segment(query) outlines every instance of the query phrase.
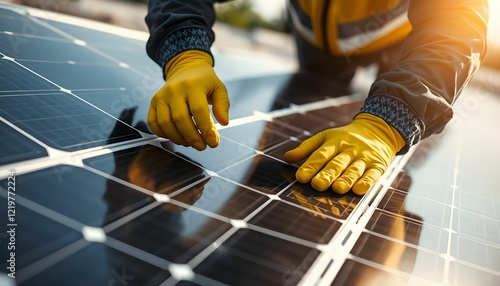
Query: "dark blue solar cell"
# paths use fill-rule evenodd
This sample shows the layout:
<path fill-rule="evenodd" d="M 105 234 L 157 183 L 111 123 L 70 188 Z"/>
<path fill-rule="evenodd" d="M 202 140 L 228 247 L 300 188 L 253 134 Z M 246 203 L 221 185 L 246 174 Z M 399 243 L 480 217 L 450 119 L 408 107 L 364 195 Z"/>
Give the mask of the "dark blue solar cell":
<path fill-rule="evenodd" d="M 74 151 L 134 139 L 141 137 L 138 132 L 121 122 L 100 111 L 69 94 L 59 92 L 50 94 L 8 96 L 0 97 L 0 115 L 38 139 L 52 147 L 68 151 Z"/>
<path fill-rule="evenodd" d="M 16 269 L 20 269 L 66 246 L 82 237 L 81 233 L 44 216 L 30 208 L 22 205 L 16 196 L 12 194 L 8 195 L 10 201 L 15 203 L 14 208 L 9 208 L 12 212 L 9 214 L 15 214 L 13 223 L 7 221 L 8 217 L 8 210 L 7 189 L 0 188 L 1 219 L 0 217 L 0 239 L 1 243 L 0 254 L 2 258 L 0 261 L 0 271 L 3 272 L 7 270 L 7 262 L 5 258 L 9 257 L 8 250 L 15 252 L 15 259 Z M 7 234 L 10 242 L 10 233 L 14 234 L 14 241 L 13 245 L 16 249 L 7 249 Z"/>
<path fill-rule="evenodd" d="M 180 188 L 193 183 L 207 176 L 203 169 L 183 158 L 178 154 L 174 154 L 163 149 L 152 145 L 142 145 L 144 146 L 127 149 L 96 157 L 84 160 L 85 164 L 120 179 L 157 193 L 168 194 Z"/>
<path fill-rule="evenodd" d="M 102 52 L 106 53 L 115 59 L 127 64 L 133 68 L 149 76 L 163 84 L 162 69 L 155 63 L 149 58 L 145 52 L 145 41 L 141 41 L 139 46 L 136 39 L 136 43 L 124 45 L 119 46 L 114 44 L 112 45 L 101 45 L 97 43 L 92 42 L 88 43 L 89 46 L 97 49 Z"/>
<path fill-rule="evenodd" d="M 220 130 L 219 134 L 223 137 L 233 140 L 251 148 L 262 151 L 268 149 L 277 144 L 286 141 L 291 136 L 299 136 L 303 133 L 298 129 L 294 130 L 286 127 L 283 125 L 278 125 L 274 123 L 263 120 L 260 120 L 249 123 L 233 127 Z"/>
<path fill-rule="evenodd" d="M 127 68 L 120 67 L 117 63 L 115 66 L 92 65 L 64 63 L 26 61 L 18 61 L 23 65 L 37 73 L 41 74 L 48 79 L 66 89 L 74 90 L 75 89 L 86 89 L 123 88 L 131 90 L 135 88 L 142 87 L 150 88 L 148 79 L 144 79 L 143 75 L 137 74 Z M 155 93 L 150 90 L 150 97 Z"/>
<path fill-rule="evenodd" d="M 0 60 L 0 94 L 8 92 L 19 92 L 21 91 L 26 92 L 30 91 L 51 90 L 58 90 L 59 88 L 55 85 L 46 80 L 30 71 L 24 68 L 18 64 L 10 60 Z"/>
<path fill-rule="evenodd" d="M 174 151 L 183 155 L 194 162 L 209 170 L 217 172 L 247 158 L 255 155 L 255 150 L 249 148 L 224 138 L 221 138 L 220 145 L 216 148 L 211 148 L 209 147 L 202 152 L 200 152 L 193 148 L 180 146 L 181 145 L 172 146 L 171 142 L 162 143 L 165 148 Z"/>
<path fill-rule="evenodd" d="M 195 272 L 229 285 L 296 285 L 319 254 L 319 250 L 310 248 L 299 244 L 273 237 L 269 235 L 246 229 L 239 230 L 219 247 L 199 265 L 195 268 Z"/>
<path fill-rule="evenodd" d="M 163 282 L 170 276 L 167 270 L 147 263 L 142 260 L 119 251 L 106 245 L 96 243 L 92 243 L 51 267 L 39 272 L 35 276 L 24 282 L 20 285 L 57 285 L 64 281 L 69 281 L 68 283 L 72 285 L 141 285 L 148 286 L 159 285 Z"/>
<path fill-rule="evenodd" d="M 212 218 L 190 209 L 183 209 L 178 206 L 169 203 L 165 203 L 141 215 L 124 225 L 110 232 L 109 236 L 149 253 L 174 263 L 187 263 L 202 251 L 213 244 L 217 239 L 231 228 L 230 224 L 217 219 Z"/>
<path fill-rule="evenodd" d="M 275 200 L 268 204 L 265 208 L 249 221 L 250 224 L 254 224 L 261 227 L 317 243 L 322 244 L 326 244 L 331 240 L 333 236 L 340 227 L 341 223 L 327 217 L 316 211 L 311 209 L 305 210 L 281 201 Z M 307 204 L 306 199 L 304 199 L 303 203 Z"/>
<path fill-rule="evenodd" d="M 150 203 L 153 199 L 141 192 L 81 168 L 65 165 L 62 165 L 16 176 L 15 183 L 15 194 L 34 202 L 64 217 L 74 220 L 76 227 L 86 225 L 96 227 L 102 227 Z M 8 189 L 8 180 L 2 180 L 0 185 L 3 189 Z"/>
<path fill-rule="evenodd" d="M 0 34 L 0 52 L 9 57 L 14 58 L 17 60 L 24 59 L 42 61 L 69 62 L 82 63 L 88 64 L 93 63 L 98 64 L 102 64 L 117 65 L 114 62 L 83 46 L 77 44 L 71 41 L 29 37 L 24 35 L 18 35 Z"/>
<path fill-rule="evenodd" d="M 242 184 L 256 190 L 269 194 L 277 194 L 281 192 L 284 187 L 291 184 L 295 180 L 294 173 L 296 169 L 284 163 L 263 155 L 258 155 L 233 165 L 219 172 L 220 176 Z"/>
<path fill-rule="evenodd" d="M 149 105 L 153 92 L 145 88 L 138 87 L 130 90 L 131 89 L 99 90 L 74 90 L 74 94 L 115 117 L 143 132 L 151 133 L 147 125 L 147 116 L 149 109 Z"/>
<path fill-rule="evenodd" d="M 121 36 L 111 33 L 90 29 L 83 27 L 55 21 L 48 20 L 47 23 L 53 27 L 70 35 L 78 39 L 86 42 L 94 46 L 100 47 L 104 46 L 113 47 L 125 46 L 129 46 L 133 45 L 137 47 L 137 41 Z M 144 49 L 144 45 L 142 48 Z"/>
<path fill-rule="evenodd" d="M 0 165 L 8 164 L 41 157 L 47 156 L 47 152 L 45 148 L 39 145 L 28 138 L 19 133 L 5 123 L 0 121 L 0 136 L 2 139 L 0 142 Z"/>

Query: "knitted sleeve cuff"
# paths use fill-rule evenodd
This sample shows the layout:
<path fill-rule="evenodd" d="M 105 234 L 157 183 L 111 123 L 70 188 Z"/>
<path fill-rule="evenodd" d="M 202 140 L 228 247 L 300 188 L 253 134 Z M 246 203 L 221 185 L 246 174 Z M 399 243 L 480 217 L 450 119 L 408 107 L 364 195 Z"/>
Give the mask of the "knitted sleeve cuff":
<path fill-rule="evenodd" d="M 189 27 L 173 31 L 164 39 L 161 45 L 158 50 L 158 63 L 163 69 L 168 61 L 177 55 L 185 51 L 190 50 L 199 50 L 204 51 L 208 53 L 213 57 L 210 50 L 211 45 L 211 41 L 207 31 L 201 28 L 195 27 Z"/>
<path fill-rule="evenodd" d="M 363 107 L 359 113 L 368 113 L 376 116 L 382 119 L 397 130 L 405 140 L 406 144 L 398 153 L 398 155 L 406 153 L 410 147 L 420 141 L 424 133 L 425 128 L 424 124 L 421 120 L 409 106 L 399 99 L 387 96 L 370 96 L 365 102 Z"/>

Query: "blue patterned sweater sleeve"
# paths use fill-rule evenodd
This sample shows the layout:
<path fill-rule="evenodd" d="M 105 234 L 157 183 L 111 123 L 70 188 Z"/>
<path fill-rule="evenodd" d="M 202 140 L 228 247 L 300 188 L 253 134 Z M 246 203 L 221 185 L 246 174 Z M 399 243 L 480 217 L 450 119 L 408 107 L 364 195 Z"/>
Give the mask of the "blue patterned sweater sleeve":
<path fill-rule="evenodd" d="M 363 107 L 360 112 L 372 114 L 382 119 L 397 130 L 406 142 L 406 145 L 400 150 L 398 154 L 403 154 L 407 152 L 410 147 L 418 142 L 422 139 L 424 132 L 424 125 L 416 113 L 405 103 L 399 99 L 386 96 L 374 96 L 367 99 Z"/>
<path fill-rule="evenodd" d="M 188 50 L 200 50 L 211 54 L 210 48 L 214 40 L 215 36 L 211 28 L 215 21 L 215 14 L 213 6 L 219 0 L 198 0 L 194 1 L 178 0 L 150 0 L 148 3 L 148 13 L 145 19 L 150 32 L 150 36 L 146 46 L 146 50 L 148 54 L 163 70 L 166 63 L 178 54 Z"/>
<path fill-rule="evenodd" d="M 187 27 L 189 28 L 184 28 L 171 32 L 160 45 L 158 50 L 157 61 L 160 66 L 164 67 L 168 61 L 180 53 L 189 50 L 199 50 L 204 51 L 211 54 L 210 49 L 212 42 L 206 30 L 201 28 L 193 27 Z"/>

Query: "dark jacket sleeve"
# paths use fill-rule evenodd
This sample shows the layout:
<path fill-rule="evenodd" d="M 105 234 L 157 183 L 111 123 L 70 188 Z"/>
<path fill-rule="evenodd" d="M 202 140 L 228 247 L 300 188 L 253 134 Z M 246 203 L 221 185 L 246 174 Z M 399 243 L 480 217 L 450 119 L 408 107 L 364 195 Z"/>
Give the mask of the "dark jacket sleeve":
<path fill-rule="evenodd" d="M 486 39 L 488 6 L 486 0 L 412 0 L 408 12 L 408 17 L 412 25 L 412 30 L 405 41 L 402 55 L 389 72 L 379 75 L 372 86 L 361 112 L 366 112 L 380 117 L 400 132 L 407 144 L 398 154 L 407 152 L 409 147 L 432 134 L 440 132 L 453 115 L 452 105 L 464 87 L 470 80 L 483 58 L 486 48 Z"/>
<path fill-rule="evenodd" d="M 148 4 L 148 13 L 145 19 L 150 31 L 150 36 L 147 43 L 146 48 L 148 55 L 159 65 L 163 68 L 167 62 L 181 52 L 188 50 L 200 50 L 205 51 L 211 54 L 210 48 L 214 40 L 214 34 L 211 28 L 215 21 L 215 14 L 213 6 L 215 2 L 223 2 L 219 0 L 150 0 Z"/>

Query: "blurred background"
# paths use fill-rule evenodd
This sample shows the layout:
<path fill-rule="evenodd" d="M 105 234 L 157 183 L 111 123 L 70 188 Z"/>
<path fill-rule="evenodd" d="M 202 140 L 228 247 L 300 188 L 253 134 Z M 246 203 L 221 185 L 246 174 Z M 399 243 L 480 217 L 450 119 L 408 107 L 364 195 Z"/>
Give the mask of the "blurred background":
<path fill-rule="evenodd" d="M 217 20 L 214 29 L 217 37 L 213 47 L 237 48 L 259 50 L 285 57 L 294 57 L 294 46 L 288 33 L 285 0 L 235 0 L 222 4 L 216 4 Z M 147 11 L 147 0 L 0 0 L 4 2 L 9 2 L 95 20 L 131 29 L 148 32 L 144 21 Z M 495 69 L 500 70 L 500 16 L 500 0 L 489 0 L 490 10 L 488 39 L 489 43 L 489 48 L 484 65 Z"/>

